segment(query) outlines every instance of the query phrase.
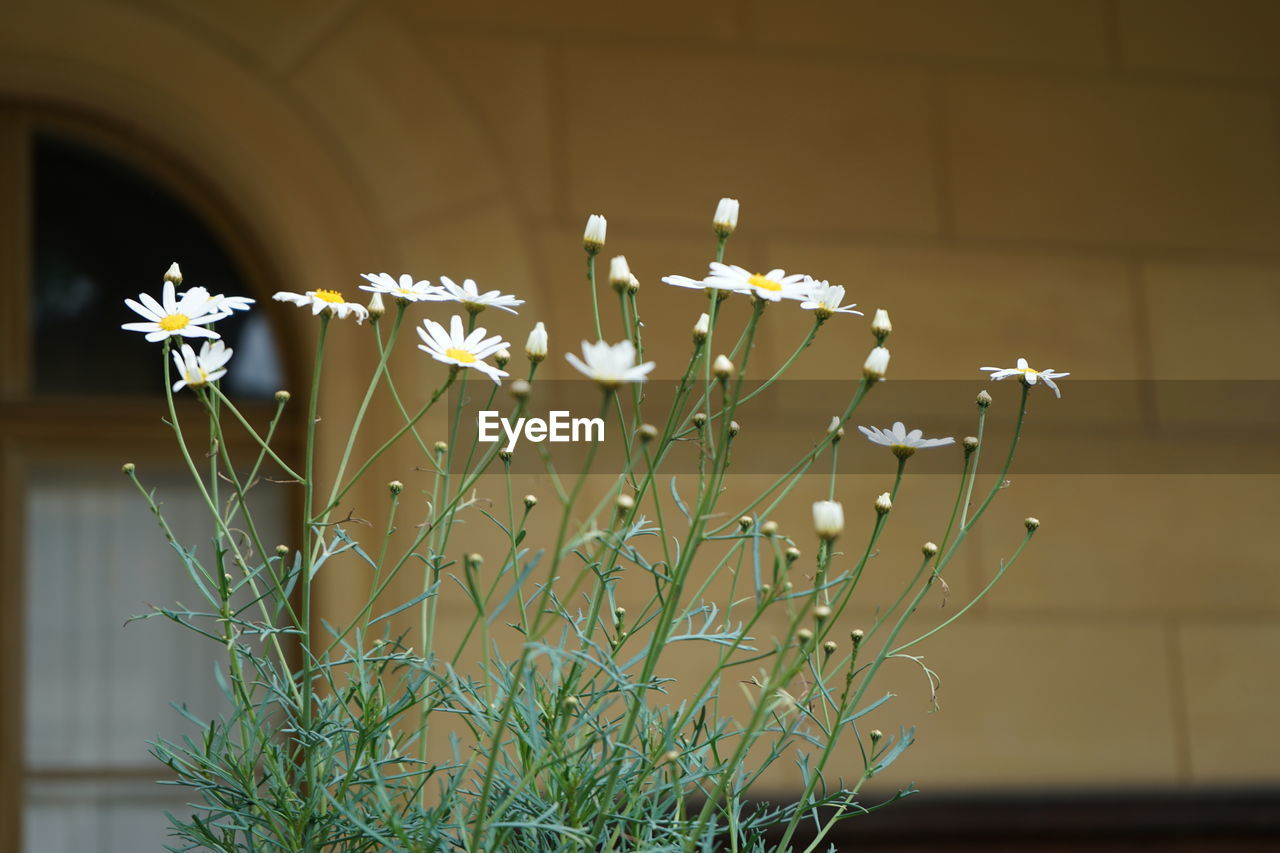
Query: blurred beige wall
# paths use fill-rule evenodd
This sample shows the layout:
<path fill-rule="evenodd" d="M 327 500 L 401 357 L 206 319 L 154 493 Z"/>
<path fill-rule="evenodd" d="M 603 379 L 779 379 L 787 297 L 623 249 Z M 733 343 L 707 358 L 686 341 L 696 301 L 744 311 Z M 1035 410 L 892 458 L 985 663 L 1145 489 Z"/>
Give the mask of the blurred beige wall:
<path fill-rule="evenodd" d="M 1280 324 L 1280 3 L 1258 0 L 921 0 L 873 2 L 530 3 L 8 0 L 0 9 L 0 93 L 67 104 L 112 117 L 169 147 L 236 202 L 293 287 L 354 287 L 357 271 L 469 276 L 529 299 L 521 318 L 484 318 L 519 342 L 534 319 L 545 319 L 560 351 L 588 332 L 579 235 L 588 212 L 609 216 L 609 251 L 625 252 L 640 279 L 655 353 L 669 343 L 683 359 L 698 300 L 658 284 L 661 274 L 702 270 L 710 252 L 709 212 L 722 194 L 741 198 L 744 215 L 729 258 L 750 267 L 785 266 L 845 285 L 859 305 L 893 312 L 894 378 L 974 378 L 973 368 L 1026 355 L 1085 379 L 1277 379 Z M 1045 476 L 1017 477 L 951 578 L 956 602 L 975 592 L 1016 542 L 1024 514 L 1046 523 L 1018 569 L 960 625 L 922 650 L 942 680 L 941 711 L 931 715 L 919 675 L 889 673 L 902 695 L 878 725 L 920 724 L 919 742 L 892 775 L 930 787 L 1280 782 L 1280 740 L 1273 736 L 1280 652 L 1280 577 L 1271 529 L 1280 491 L 1276 476 Z M 870 340 L 856 317 L 844 335 L 827 328 L 802 375 L 859 365 Z M 784 356 L 804 329 L 776 317 L 759 341 L 763 359 Z M 1120 413 L 1127 436 L 1163 428 L 1158 405 Z M 848 506 L 872 499 L 884 478 L 854 477 L 841 490 Z M 369 363 L 369 350 L 352 330 L 336 342 L 338 359 Z M 340 609 L 358 578 L 331 580 L 331 608 Z M 800 538 L 808 525 L 798 510 L 782 522 Z M 932 528 L 923 524 L 898 544 L 912 550 Z M 337 422 L 345 407 L 335 392 L 324 413 Z M 944 506 L 921 477 L 922 502 Z M 1088 437 L 1105 446 L 1115 432 L 1097 428 Z M 399 369 L 422 367 L 410 353 Z"/>

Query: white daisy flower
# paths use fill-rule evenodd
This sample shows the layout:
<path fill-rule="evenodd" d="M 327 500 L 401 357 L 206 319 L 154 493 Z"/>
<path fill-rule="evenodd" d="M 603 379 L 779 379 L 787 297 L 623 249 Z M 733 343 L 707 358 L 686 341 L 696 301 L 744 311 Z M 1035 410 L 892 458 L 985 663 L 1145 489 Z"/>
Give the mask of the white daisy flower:
<path fill-rule="evenodd" d="M 281 291 L 273 295 L 273 300 L 287 302 L 302 307 L 310 307 L 314 316 L 326 310 L 341 319 L 345 319 L 348 314 L 354 314 L 359 325 L 369 315 L 366 307 L 357 303 L 347 302 L 340 291 L 321 289 L 314 291 L 308 291 L 302 294 Z"/>
<path fill-rule="evenodd" d="M 492 378 L 498 384 L 508 373 L 484 362 L 484 359 L 505 349 L 507 345 L 500 336 L 486 337 L 486 328 L 478 327 L 466 333 L 461 316 L 455 315 L 451 318 L 449 332 L 440 324 L 428 319 L 423 320 L 422 326 L 415 330 L 424 343 L 417 346 L 438 361 L 459 367 L 473 368 Z"/>
<path fill-rule="evenodd" d="M 889 429 L 861 426 L 857 428 L 873 443 L 888 447 L 900 458 L 904 459 L 912 455 L 916 450 L 954 444 L 954 437 L 931 439 L 924 439 L 922 430 L 918 429 L 907 431 L 903 423 L 898 421 Z"/>
<path fill-rule="evenodd" d="M 360 274 L 369 284 L 359 285 L 360 289 L 377 294 L 383 294 L 405 302 L 416 302 L 442 296 L 443 291 L 426 280 L 416 281 L 410 274 L 403 274 L 397 279 L 386 273 Z"/>
<path fill-rule="evenodd" d="M 148 321 L 122 324 L 121 328 L 125 330 L 145 332 L 147 341 L 156 342 L 172 336 L 215 338 L 220 337 L 215 331 L 203 327 L 207 324 L 212 323 L 224 316 L 203 288 L 193 288 L 177 298 L 173 281 L 165 281 L 160 301 L 147 294 L 140 294 L 138 300 L 126 299 L 124 304 Z"/>
<path fill-rule="evenodd" d="M 583 359 L 579 359 L 574 353 L 566 353 L 566 359 L 580 372 L 592 379 L 605 388 L 615 388 L 626 382 L 644 382 L 647 375 L 655 366 L 654 361 L 636 365 L 636 349 L 628 339 L 612 346 L 602 340 L 595 343 L 582 342 Z"/>
<path fill-rule="evenodd" d="M 800 274 L 786 275 L 782 269 L 775 269 L 766 274 L 754 274 L 742 267 L 712 261 L 707 277 L 699 280 L 680 275 L 665 276 L 662 280 L 671 285 L 695 289 L 714 289 L 752 295 L 775 302 L 784 298 L 802 300 L 809 299 L 809 277 Z"/>
<path fill-rule="evenodd" d="M 235 311 L 248 311 L 255 302 L 252 298 L 240 296 L 229 296 L 221 294 L 210 296 L 210 302 L 216 305 L 223 318 L 231 316 Z"/>
<path fill-rule="evenodd" d="M 836 285 L 831 285 L 826 281 L 809 280 L 810 288 L 807 298 L 800 307 L 807 310 L 814 310 L 821 319 L 826 319 L 837 313 L 851 314 L 863 317 L 863 312 L 855 310 L 856 303 L 851 303 L 842 307 L 841 303 L 845 295 L 845 287 Z"/>
<path fill-rule="evenodd" d="M 991 372 L 990 379 L 996 381 L 1015 376 L 1019 377 L 1028 386 L 1036 385 L 1037 381 L 1042 381 L 1060 398 L 1060 390 L 1053 380 L 1071 375 L 1067 372 L 1056 372 L 1051 369 L 1037 370 L 1030 368 L 1028 362 L 1025 358 L 1019 358 L 1015 368 L 981 367 L 980 370 Z"/>
<path fill-rule="evenodd" d="M 477 313 L 490 306 L 499 308 L 514 314 L 518 313 L 512 306 L 523 305 L 524 301 L 512 295 L 503 294 L 497 290 L 480 293 L 474 280 L 467 278 L 460 286 L 448 277 L 442 275 L 436 295 L 426 298 L 432 301 L 454 301 L 460 303 L 471 313 Z"/>
<path fill-rule="evenodd" d="M 196 388 L 217 380 L 226 374 L 226 365 L 234 352 L 221 340 L 206 340 L 197 354 L 189 344 L 183 343 L 180 349 L 171 353 L 180 379 L 173 386 L 173 391 L 177 392 L 184 387 Z"/>

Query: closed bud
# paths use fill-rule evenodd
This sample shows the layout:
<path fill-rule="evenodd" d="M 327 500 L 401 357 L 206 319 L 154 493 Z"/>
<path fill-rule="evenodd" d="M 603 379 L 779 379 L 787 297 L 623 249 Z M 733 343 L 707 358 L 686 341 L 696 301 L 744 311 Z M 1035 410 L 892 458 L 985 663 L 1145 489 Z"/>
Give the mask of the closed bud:
<path fill-rule="evenodd" d="M 874 504 L 877 513 L 881 515 L 886 514 L 892 509 L 892 502 L 890 493 L 886 492 L 878 496 Z"/>
<path fill-rule="evenodd" d="M 961 441 L 966 455 L 970 454 L 977 450 L 979 443 L 978 437 L 973 436 L 967 436 Z"/>
<path fill-rule="evenodd" d="M 662 759 L 663 763 L 671 763 L 677 761 L 681 754 L 676 750 L 673 749 L 668 751 L 663 754 Z"/>
<path fill-rule="evenodd" d="M 514 399 L 521 400 L 527 399 L 530 395 L 531 391 L 531 385 L 527 380 L 521 379 L 517 379 L 509 384 L 509 392 Z"/>
<path fill-rule="evenodd" d="M 498 456 L 501 461 L 505 463 L 509 463 L 513 457 L 513 452 L 505 448 L 499 451 Z"/>
<path fill-rule="evenodd" d="M 627 293 L 634 296 L 640 288 L 640 283 L 636 276 L 634 274 L 630 275 L 627 287 Z"/>
<path fill-rule="evenodd" d="M 732 420 L 729 425 L 728 434 L 730 438 L 736 437 L 740 433 L 741 429 L 740 425 L 736 420 Z"/>
<path fill-rule="evenodd" d="M 832 436 L 833 443 L 840 441 L 844 436 L 844 430 L 841 424 L 841 419 L 837 416 L 833 416 L 828 427 L 828 431 Z"/>
<path fill-rule="evenodd" d="M 838 644 L 831 640 L 827 640 L 823 645 L 824 652 L 828 657 L 832 655 L 838 650 Z"/>
<path fill-rule="evenodd" d="M 371 319 L 377 320 L 385 314 L 385 307 L 381 293 L 375 291 L 372 295 L 368 304 L 368 312 Z"/>
<path fill-rule="evenodd" d="M 1024 521 L 1024 525 L 1029 532 L 1034 532 L 1040 525 L 1040 521 L 1034 517 L 1027 517 Z"/>
<path fill-rule="evenodd" d="M 776 521 L 770 520 L 763 523 L 760 527 L 761 533 L 767 537 L 772 537 L 777 535 L 779 527 Z"/>
<path fill-rule="evenodd" d="M 394 496 L 398 496 L 402 491 L 404 487 L 402 481 L 394 480 L 388 484 L 389 492 Z"/>
<path fill-rule="evenodd" d="M 445 454 L 448 450 L 448 444 L 443 441 L 438 441 L 434 443 L 434 450 L 439 455 Z"/>
<path fill-rule="evenodd" d="M 511 360 L 510 350 L 504 347 L 496 352 L 494 358 L 496 365 L 500 368 L 504 368 Z"/>
<path fill-rule="evenodd" d="M 620 293 L 624 292 L 629 286 L 632 277 L 626 257 L 620 255 L 612 258 L 610 263 L 609 284 L 614 290 Z"/>
<path fill-rule="evenodd" d="M 526 494 L 523 499 L 524 504 L 527 509 L 531 509 L 537 505 L 538 499 L 534 494 Z"/>
<path fill-rule="evenodd" d="M 760 593 L 763 597 L 767 597 L 772 591 L 772 585 L 765 583 L 760 586 Z"/>
<path fill-rule="evenodd" d="M 815 532 L 820 539 L 827 542 L 833 541 L 842 533 L 844 525 L 843 509 L 841 503 L 834 501 L 818 501 L 813 504 L 813 517 Z"/>
<path fill-rule="evenodd" d="M 583 240 L 584 249 L 591 255 L 596 255 L 605 244 L 607 228 L 607 222 L 604 216 L 593 214 L 588 217 L 584 231 Z"/>
<path fill-rule="evenodd" d="M 621 624 L 624 622 L 627 610 L 623 607 L 619 606 L 614 609 L 614 618 L 615 624 Z"/>
<path fill-rule="evenodd" d="M 743 532 L 749 531 L 752 527 L 755 521 L 749 516 L 743 515 L 738 520 L 738 525 Z"/>
<path fill-rule="evenodd" d="M 812 614 L 815 621 L 821 623 L 830 618 L 832 612 L 830 607 L 826 605 L 820 605 L 815 607 Z"/>
<path fill-rule="evenodd" d="M 873 744 L 877 743 L 879 741 L 884 737 L 883 732 L 877 729 L 874 729 L 869 732 L 869 736 Z"/>
<path fill-rule="evenodd" d="M 280 544 L 275 547 L 275 551 L 276 555 L 282 557 L 288 554 L 290 549 L 285 544 Z"/>
<path fill-rule="evenodd" d="M 468 569 L 474 571 L 479 569 L 483 564 L 483 557 L 478 553 L 471 553 L 466 556 L 465 561 Z"/>
<path fill-rule="evenodd" d="M 571 711 L 576 710 L 580 705 L 579 699 L 575 696 L 568 696 L 563 700 L 562 704 L 565 709 Z"/>
<path fill-rule="evenodd" d="M 183 276 L 177 262 L 172 262 L 170 266 L 164 274 L 164 281 L 173 283 L 175 285 L 181 285 L 183 281 Z"/>
<path fill-rule="evenodd" d="M 638 430 L 638 436 L 642 443 L 647 443 L 658 437 L 658 430 L 654 425 L 646 423 L 641 425 Z"/>
<path fill-rule="evenodd" d="M 734 198 L 720 198 L 713 219 L 713 230 L 719 237 L 726 238 L 732 234 L 737 226 L 739 214 L 739 201 Z"/>
<path fill-rule="evenodd" d="M 864 637 L 864 631 L 861 629 L 855 629 L 850 632 L 851 643 L 856 647 L 860 644 Z"/>
<path fill-rule="evenodd" d="M 705 342 L 709 332 L 709 327 L 710 319 L 708 313 L 701 313 L 693 329 L 693 338 L 694 342 L 699 344 Z"/>
<path fill-rule="evenodd" d="M 892 331 L 892 327 L 888 313 L 885 309 L 876 309 L 871 326 L 871 330 L 876 337 L 879 343 L 883 343 L 884 339 L 888 337 Z"/>
<path fill-rule="evenodd" d="M 279 390 L 275 392 L 274 398 L 277 403 L 282 405 L 288 402 L 291 398 L 290 392 L 286 390 Z"/>
<path fill-rule="evenodd" d="M 734 364 L 723 354 L 717 356 L 713 363 L 712 368 L 713 375 L 719 380 L 724 381 L 730 378 L 734 372 Z"/>
<path fill-rule="evenodd" d="M 809 644 L 813 638 L 813 632 L 806 628 L 797 629 L 795 636 L 799 645 L 804 646 Z"/>
<path fill-rule="evenodd" d="M 634 508 L 635 504 L 635 500 L 631 495 L 625 494 L 619 494 L 615 501 L 617 510 L 620 514 L 628 512 Z"/>
<path fill-rule="evenodd" d="M 697 412 L 692 417 L 692 423 L 696 428 L 701 429 L 706 424 L 707 416 L 704 412 Z"/>
<path fill-rule="evenodd" d="M 121 466 L 121 470 L 125 475 L 132 476 L 136 469 L 135 463 L 127 462 Z"/>
<path fill-rule="evenodd" d="M 979 407 L 980 408 L 984 409 L 991 405 L 993 399 L 991 395 L 984 389 L 977 394 L 976 402 Z"/>
<path fill-rule="evenodd" d="M 927 557 L 932 557 L 937 555 L 939 549 L 937 544 L 931 541 L 925 543 L 922 547 L 922 553 Z"/>
<path fill-rule="evenodd" d="M 538 363 L 546 358 L 548 351 L 548 334 L 543 322 L 539 321 L 535 325 L 528 336 L 526 344 L 526 355 L 531 362 Z"/>
<path fill-rule="evenodd" d="M 863 373 L 865 379 L 880 380 L 885 376 L 890 359 L 890 354 L 887 348 L 877 346 L 871 350 L 864 364 Z"/>
<path fill-rule="evenodd" d="M 802 555 L 800 549 L 793 547 L 789 547 L 784 553 L 785 559 L 788 565 L 792 564 L 798 560 Z"/>

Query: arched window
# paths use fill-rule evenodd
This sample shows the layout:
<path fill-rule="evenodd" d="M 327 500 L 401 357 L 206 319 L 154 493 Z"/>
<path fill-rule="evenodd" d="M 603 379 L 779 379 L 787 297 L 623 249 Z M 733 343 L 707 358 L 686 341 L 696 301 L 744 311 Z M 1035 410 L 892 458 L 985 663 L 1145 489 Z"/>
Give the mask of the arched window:
<path fill-rule="evenodd" d="M 182 810 L 188 792 L 155 784 L 165 769 L 147 755 L 147 740 L 189 732 L 169 701 L 210 712 L 220 704 L 213 672 L 219 649 L 159 620 L 124 625 L 148 606 L 190 598 L 187 579 L 134 488 L 118 471 L 122 461 L 135 461 L 142 479 L 158 491 L 179 539 L 208 551 L 209 526 L 195 491 L 176 464 L 172 436 L 163 420 L 160 348 L 118 327 L 134 319 L 121 301 L 142 291 L 157 292 L 170 261 L 179 260 L 190 284 L 265 301 L 269 274 L 229 209 L 178 164 L 133 138 L 94 121 L 28 105 L 0 103 L 0 290 L 6 310 L 0 312 L 0 706 L 0 849 L 92 853 L 161 849 L 166 835 L 165 809 Z M 239 364 L 223 388 L 264 423 L 273 391 L 285 386 L 289 347 L 269 322 L 269 305 L 219 325 Z M 282 494 L 266 493 L 258 514 L 284 526 Z M 185 399 L 190 424 L 202 421 L 193 401 Z"/>

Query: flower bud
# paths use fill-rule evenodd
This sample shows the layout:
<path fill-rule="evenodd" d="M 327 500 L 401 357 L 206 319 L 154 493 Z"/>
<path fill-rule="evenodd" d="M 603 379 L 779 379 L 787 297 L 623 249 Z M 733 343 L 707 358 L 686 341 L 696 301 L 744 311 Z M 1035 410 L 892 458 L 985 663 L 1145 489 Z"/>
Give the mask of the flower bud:
<path fill-rule="evenodd" d="M 696 428 L 700 429 L 706 424 L 707 416 L 704 412 L 699 411 L 693 415 L 691 419 L 693 424 Z"/>
<path fill-rule="evenodd" d="M 850 632 L 851 643 L 856 647 L 860 644 L 864 637 L 864 633 L 862 629 L 855 629 Z"/>
<path fill-rule="evenodd" d="M 927 557 L 931 557 L 936 556 L 939 550 L 938 546 L 936 543 L 929 541 L 922 546 L 922 553 Z"/>
<path fill-rule="evenodd" d="M 992 401 L 993 401 L 991 395 L 984 389 L 977 394 L 976 402 L 980 409 L 984 409 L 991 405 Z"/>
<path fill-rule="evenodd" d="M 565 709 L 571 711 L 577 709 L 580 705 L 580 700 L 575 696 L 570 695 L 563 700 L 562 704 Z"/>
<path fill-rule="evenodd" d="M 624 514 L 632 510 L 635 505 L 635 501 L 632 496 L 624 493 L 618 495 L 615 501 L 616 507 L 619 514 Z"/>
<path fill-rule="evenodd" d="M 612 258 L 610 263 L 609 284 L 618 293 L 624 292 L 629 286 L 632 276 L 625 256 L 618 255 Z"/>
<path fill-rule="evenodd" d="M 639 438 L 643 443 L 647 443 L 658 437 L 658 429 L 652 424 L 645 423 L 639 427 L 637 433 Z"/>
<path fill-rule="evenodd" d="M 623 607 L 619 606 L 614 609 L 614 618 L 615 624 L 621 624 L 624 622 L 627 610 Z"/>
<path fill-rule="evenodd" d="M 735 420 L 731 420 L 728 429 L 728 434 L 730 438 L 736 437 L 740 433 L 741 429 L 740 424 Z"/>
<path fill-rule="evenodd" d="M 877 346 L 871 350 L 864 364 L 863 374 L 867 379 L 880 380 L 885 376 L 890 359 L 890 354 L 888 349 L 881 346 Z"/>
<path fill-rule="evenodd" d="M 470 553 L 465 558 L 466 567 L 470 570 L 474 571 L 480 569 L 482 566 L 484 561 L 482 555 L 478 553 Z"/>
<path fill-rule="evenodd" d="M 843 438 L 845 433 L 841 424 L 841 420 L 839 416 L 833 416 L 828 427 L 828 431 L 832 436 L 833 443 L 839 442 Z"/>
<path fill-rule="evenodd" d="M 509 463 L 513 457 L 513 452 L 505 448 L 500 450 L 498 454 L 499 459 L 504 463 Z"/>
<path fill-rule="evenodd" d="M 796 631 L 795 636 L 798 644 L 802 646 L 808 645 L 813 640 L 813 632 L 806 628 L 801 628 Z"/>
<path fill-rule="evenodd" d="M 963 438 L 962 443 L 965 454 L 968 455 L 976 451 L 979 445 L 979 441 L 977 437 L 973 436 L 967 436 Z"/>
<path fill-rule="evenodd" d="M 821 623 L 830 618 L 832 612 L 830 607 L 826 605 L 820 605 L 815 607 L 812 613 L 813 617 L 816 622 Z"/>
<path fill-rule="evenodd" d="M 531 386 L 529 382 L 523 379 L 518 379 L 510 383 L 509 392 L 514 399 L 523 400 L 528 398 L 531 392 Z"/>
<path fill-rule="evenodd" d="M 496 352 L 494 358 L 496 365 L 500 368 L 504 368 L 511 361 L 511 355 L 510 350 L 504 347 Z"/>
<path fill-rule="evenodd" d="M 530 362 L 537 363 L 546 358 L 548 350 L 548 335 L 544 323 L 540 321 L 535 324 L 528 337 L 526 344 L 526 354 Z"/>
<path fill-rule="evenodd" d="M 788 565 L 792 564 L 798 560 L 802 555 L 800 549 L 793 547 L 789 547 L 783 554 Z"/>
<path fill-rule="evenodd" d="M 1024 525 L 1029 532 L 1034 532 L 1040 525 L 1040 521 L 1034 517 L 1027 517 L 1024 521 Z"/>
<path fill-rule="evenodd" d="M 523 501 L 526 509 L 531 509 L 538 504 L 538 498 L 532 494 L 528 494 L 524 496 Z"/>
<path fill-rule="evenodd" d="M 128 476 L 132 476 L 136 469 L 135 463 L 127 462 L 121 466 L 121 472 Z"/>
<path fill-rule="evenodd" d="M 290 400 L 291 396 L 290 392 L 286 390 L 279 390 L 275 393 L 274 398 L 277 403 L 282 405 L 286 403 Z"/>
<path fill-rule="evenodd" d="M 834 541 L 843 531 L 844 523 L 843 509 L 841 503 L 834 501 L 819 501 L 814 503 L 812 508 L 814 525 L 817 536 L 822 540 L 828 542 Z"/>
<path fill-rule="evenodd" d="M 398 480 L 394 480 L 387 484 L 390 492 L 393 496 L 398 496 L 402 491 L 404 486 L 402 482 Z"/>
<path fill-rule="evenodd" d="M 584 249 L 591 255 L 596 255 L 605 244 L 607 228 L 607 221 L 603 216 L 592 214 L 588 218 L 584 231 L 583 241 Z"/>
<path fill-rule="evenodd" d="M 869 732 L 869 736 L 873 744 L 874 744 L 881 740 L 884 737 L 883 732 L 877 729 L 874 729 Z"/>
<path fill-rule="evenodd" d="M 183 281 L 183 276 L 177 262 L 172 262 L 170 266 L 165 273 L 163 277 L 164 281 L 172 283 L 175 285 L 181 285 Z"/>
<path fill-rule="evenodd" d="M 371 296 L 368 305 L 368 311 L 370 318 L 375 320 L 381 318 L 385 313 L 385 308 L 381 293 L 375 291 Z"/>
<path fill-rule="evenodd" d="M 436 441 L 433 446 L 435 451 L 438 455 L 444 455 L 448 450 L 448 444 L 443 441 Z"/>
<path fill-rule="evenodd" d="M 833 640 L 828 640 L 823 645 L 823 651 L 828 657 L 834 654 L 838 648 L 837 644 Z"/>
<path fill-rule="evenodd" d="M 662 757 L 662 763 L 671 763 L 677 761 L 681 754 L 676 750 L 672 749 L 664 753 Z"/>
<path fill-rule="evenodd" d="M 710 319 L 708 313 L 701 313 L 693 329 L 693 339 L 695 343 L 699 344 L 705 341 L 709 333 L 709 329 Z"/>
<path fill-rule="evenodd" d="M 892 508 L 892 502 L 890 494 L 886 492 L 880 495 L 876 500 L 874 505 L 877 513 L 881 515 L 887 514 Z"/>
<path fill-rule="evenodd" d="M 732 377 L 734 370 L 734 365 L 724 354 L 720 354 L 715 359 L 712 366 L 712 373 L 718 380 L 725 381 Z"/>
<path fill-rule="evenodd" d="M 630 275 L 626 290 L 628 294 L 635 295 L 640 288 L 640 283 L 636 276 L 633 274 Z"/>
<path fill-rule="evenodd" d="M 722 238 L 726 238 L 732 234 L 737 226 L 739 214 L 739 200 L 725 197 L 720 199 L 713 217 L 713 231 Z"/>
<path fill-rule="evenodd" d="M 744 532 L 749 531 L 755 523 L 752 517 L 744 515 L 739 518 L 737 523 L 740 529 Z"/>
<path fill-rule="evenodd" d="M 871 327 L 873 334 L 877 339 L 878 343 L 882 344 L 892 331 L 892 327 L 888 313 L 885 309 L 877 309 L 874 315 Z"/>
<path fill-rule="evenodd" d="M 285 544 L 280 544 L 275 547 L 275 551 L 276 555 L 282 557 L 288 554 L 290 549 Z"/>
<path fill-rule="evenodd" d="M 763 523 L 760 527 L 761 533 L 767 537 L 772 537 L 777 535 L 779 527 L 776 521 L 770 520 Z"/>

